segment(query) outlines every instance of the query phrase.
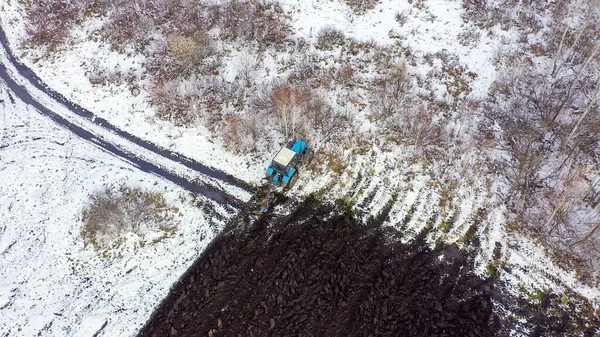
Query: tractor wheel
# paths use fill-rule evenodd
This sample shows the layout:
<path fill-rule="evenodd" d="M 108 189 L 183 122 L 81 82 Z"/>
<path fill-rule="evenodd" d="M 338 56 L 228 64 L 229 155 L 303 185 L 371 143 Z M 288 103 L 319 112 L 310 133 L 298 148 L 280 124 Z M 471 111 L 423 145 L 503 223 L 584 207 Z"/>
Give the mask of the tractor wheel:
<path fill-rule="evenodd" d="M 306 153 L 304 158 L 303 159 L 303 165 L 306 166 L 310 165 L 314 156 L 314 152 L 312 151 L 308 152 L 310 153 Z"/>
<path fill-rule="evenodd" d="M 289 181 L 284 187 L 287 190 L 291 189 L 295 184 L 297 179 L 298 173 L 299 172 L 296 172 Z"/>

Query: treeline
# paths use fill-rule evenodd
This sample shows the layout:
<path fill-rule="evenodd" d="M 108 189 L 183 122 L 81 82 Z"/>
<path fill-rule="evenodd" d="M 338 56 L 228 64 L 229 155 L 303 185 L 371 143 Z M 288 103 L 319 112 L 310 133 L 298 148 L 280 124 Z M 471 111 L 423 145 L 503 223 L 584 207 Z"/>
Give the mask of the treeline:
<path fill-rule="evenodd" d="M 494 140 L 498 168 L 507 183 L 506 200 L 512 217 L 511 224 L 514 228 L 531 234 L 552 249 L 557 261 L 563 265 L 575 269 L 583 279 L 597 282 L 600 252 L 600 184 L 599 164 L 600 142 L 600 112 L 598 101 L 600 90 L 600 40 L 600 10 L 593 2 L 561 1 L 551 3 L 533 2 L 526 4 L 512 5 L 507 1 L 470 1 L 465 1 L 468 18 L 483 25 L 496 24 L 518 30 L 521 36 L 517 49 L 498 53 L 500 73 L 492 87 L 483 111 L 485 119 L 481 126 L 481 132 Z"/>

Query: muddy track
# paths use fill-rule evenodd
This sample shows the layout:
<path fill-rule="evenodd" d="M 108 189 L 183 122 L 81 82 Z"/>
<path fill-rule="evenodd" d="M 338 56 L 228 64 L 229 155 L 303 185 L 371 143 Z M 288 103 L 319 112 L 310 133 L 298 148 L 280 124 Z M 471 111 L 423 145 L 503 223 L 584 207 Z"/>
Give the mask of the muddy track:
<path fill-rule="evenodd" d="M 12 79 L 4 64 L 0 64 L 0 76 L 14 94 L 25 103 L 31 105 L 41 114 L 50 118 L 56 123 L 74 133 L 78 136 L 131 163 L 143 171 L 156 174 L 192 192 L 201 194 L 220 203 L 230 204 L 239 208 L 244 202 L 214 187 L 191 181 L 124 150 L 102 139 L 98 136 L 80 126 L 76 125 L 49 109 L 32 97 L 25 87 L 21 86 Z M 253 186 L 237 178 L 218 170 L 204 165 L 187 157 L 178 154 L 141 139 L 120 129 L 78 105 L 67 100 L 64 96 L 45 86 L 38 76 L 30 69 L 16 59 L 9 47 L 5 34 L 0 23 L 0 41 L 11 63 L 18 71 L 20 75 L 24 77 L 34 86 L 81 117 L 143 148 L 172 161 L 183 165 L 205 176 L 217 179 L 226 183 L 243 189 L 250 192 L 254 190 Z"/>

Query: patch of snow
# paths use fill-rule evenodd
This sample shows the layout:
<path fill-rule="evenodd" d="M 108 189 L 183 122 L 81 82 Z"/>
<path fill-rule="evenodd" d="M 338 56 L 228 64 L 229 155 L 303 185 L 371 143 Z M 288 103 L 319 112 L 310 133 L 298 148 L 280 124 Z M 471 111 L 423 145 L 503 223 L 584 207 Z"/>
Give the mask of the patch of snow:
<path fill-rule="evenodd" d="M 99 336 L 132 336 L 143 325 L 153 309 L 167 293 L 173 282 L 177 280 L 212 239 L 224 222 L 212 219 L 196 206 L 187 192 L 153 175 L 141 172 L 131 165 L 78 138 L 55 124 L 9 94 L 4 84 L 0 82 L 0 182 L 0 303 L 0 335 L 21 336 L 92 336 L 106 323 Z M 103 259 L 90 247 L 85 248 L 80 234 L 82 210 L 86 207 L 89 195 L 98 189 L 125 184 L 164 194 L 168 203 L 178 205 L 181 215 L 175 236 L 134 250 L 119 259 Z M 198 202 L 208 205 L 225 219 L 229 216 L 221 207 L 200 197 Z"/>

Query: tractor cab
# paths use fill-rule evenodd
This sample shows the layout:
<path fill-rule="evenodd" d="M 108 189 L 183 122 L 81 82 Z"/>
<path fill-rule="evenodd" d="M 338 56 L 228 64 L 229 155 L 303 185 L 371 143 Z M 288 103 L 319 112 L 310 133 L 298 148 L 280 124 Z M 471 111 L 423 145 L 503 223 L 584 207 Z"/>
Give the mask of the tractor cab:
<path fill-rule="evenodd" d="M 267 177 L 272 184 L 278 187 L 283 185 L 284 187 L 292 184 L 297 172 L 297 167 L 299 163 L 302 164 L 313 155 L 311 150 L 307 148 L 306 142 L 302 140 L 298 140 L 295 142 L 290 142 L 278 152 L 267 169 Z"/>
<path fill-rule="evenodd" d="M 276 191 L 278 187 L 291 188 L 298 174 L 298 166 L 310 163 L 313 156 L 312 150 L 307 147 L 307 143 L 304 140 L 290 141 L 286 146 L 281 149 L 273 159 L 266 171 L 267 175 L 265 179 L 269 180 L 269 187 L 268 192 L 264 198 L 258 204 L 261 209 L 253 213 L 257 215 L 266 213 L 272 205 L 276 202 L 279 195 Z"/>

